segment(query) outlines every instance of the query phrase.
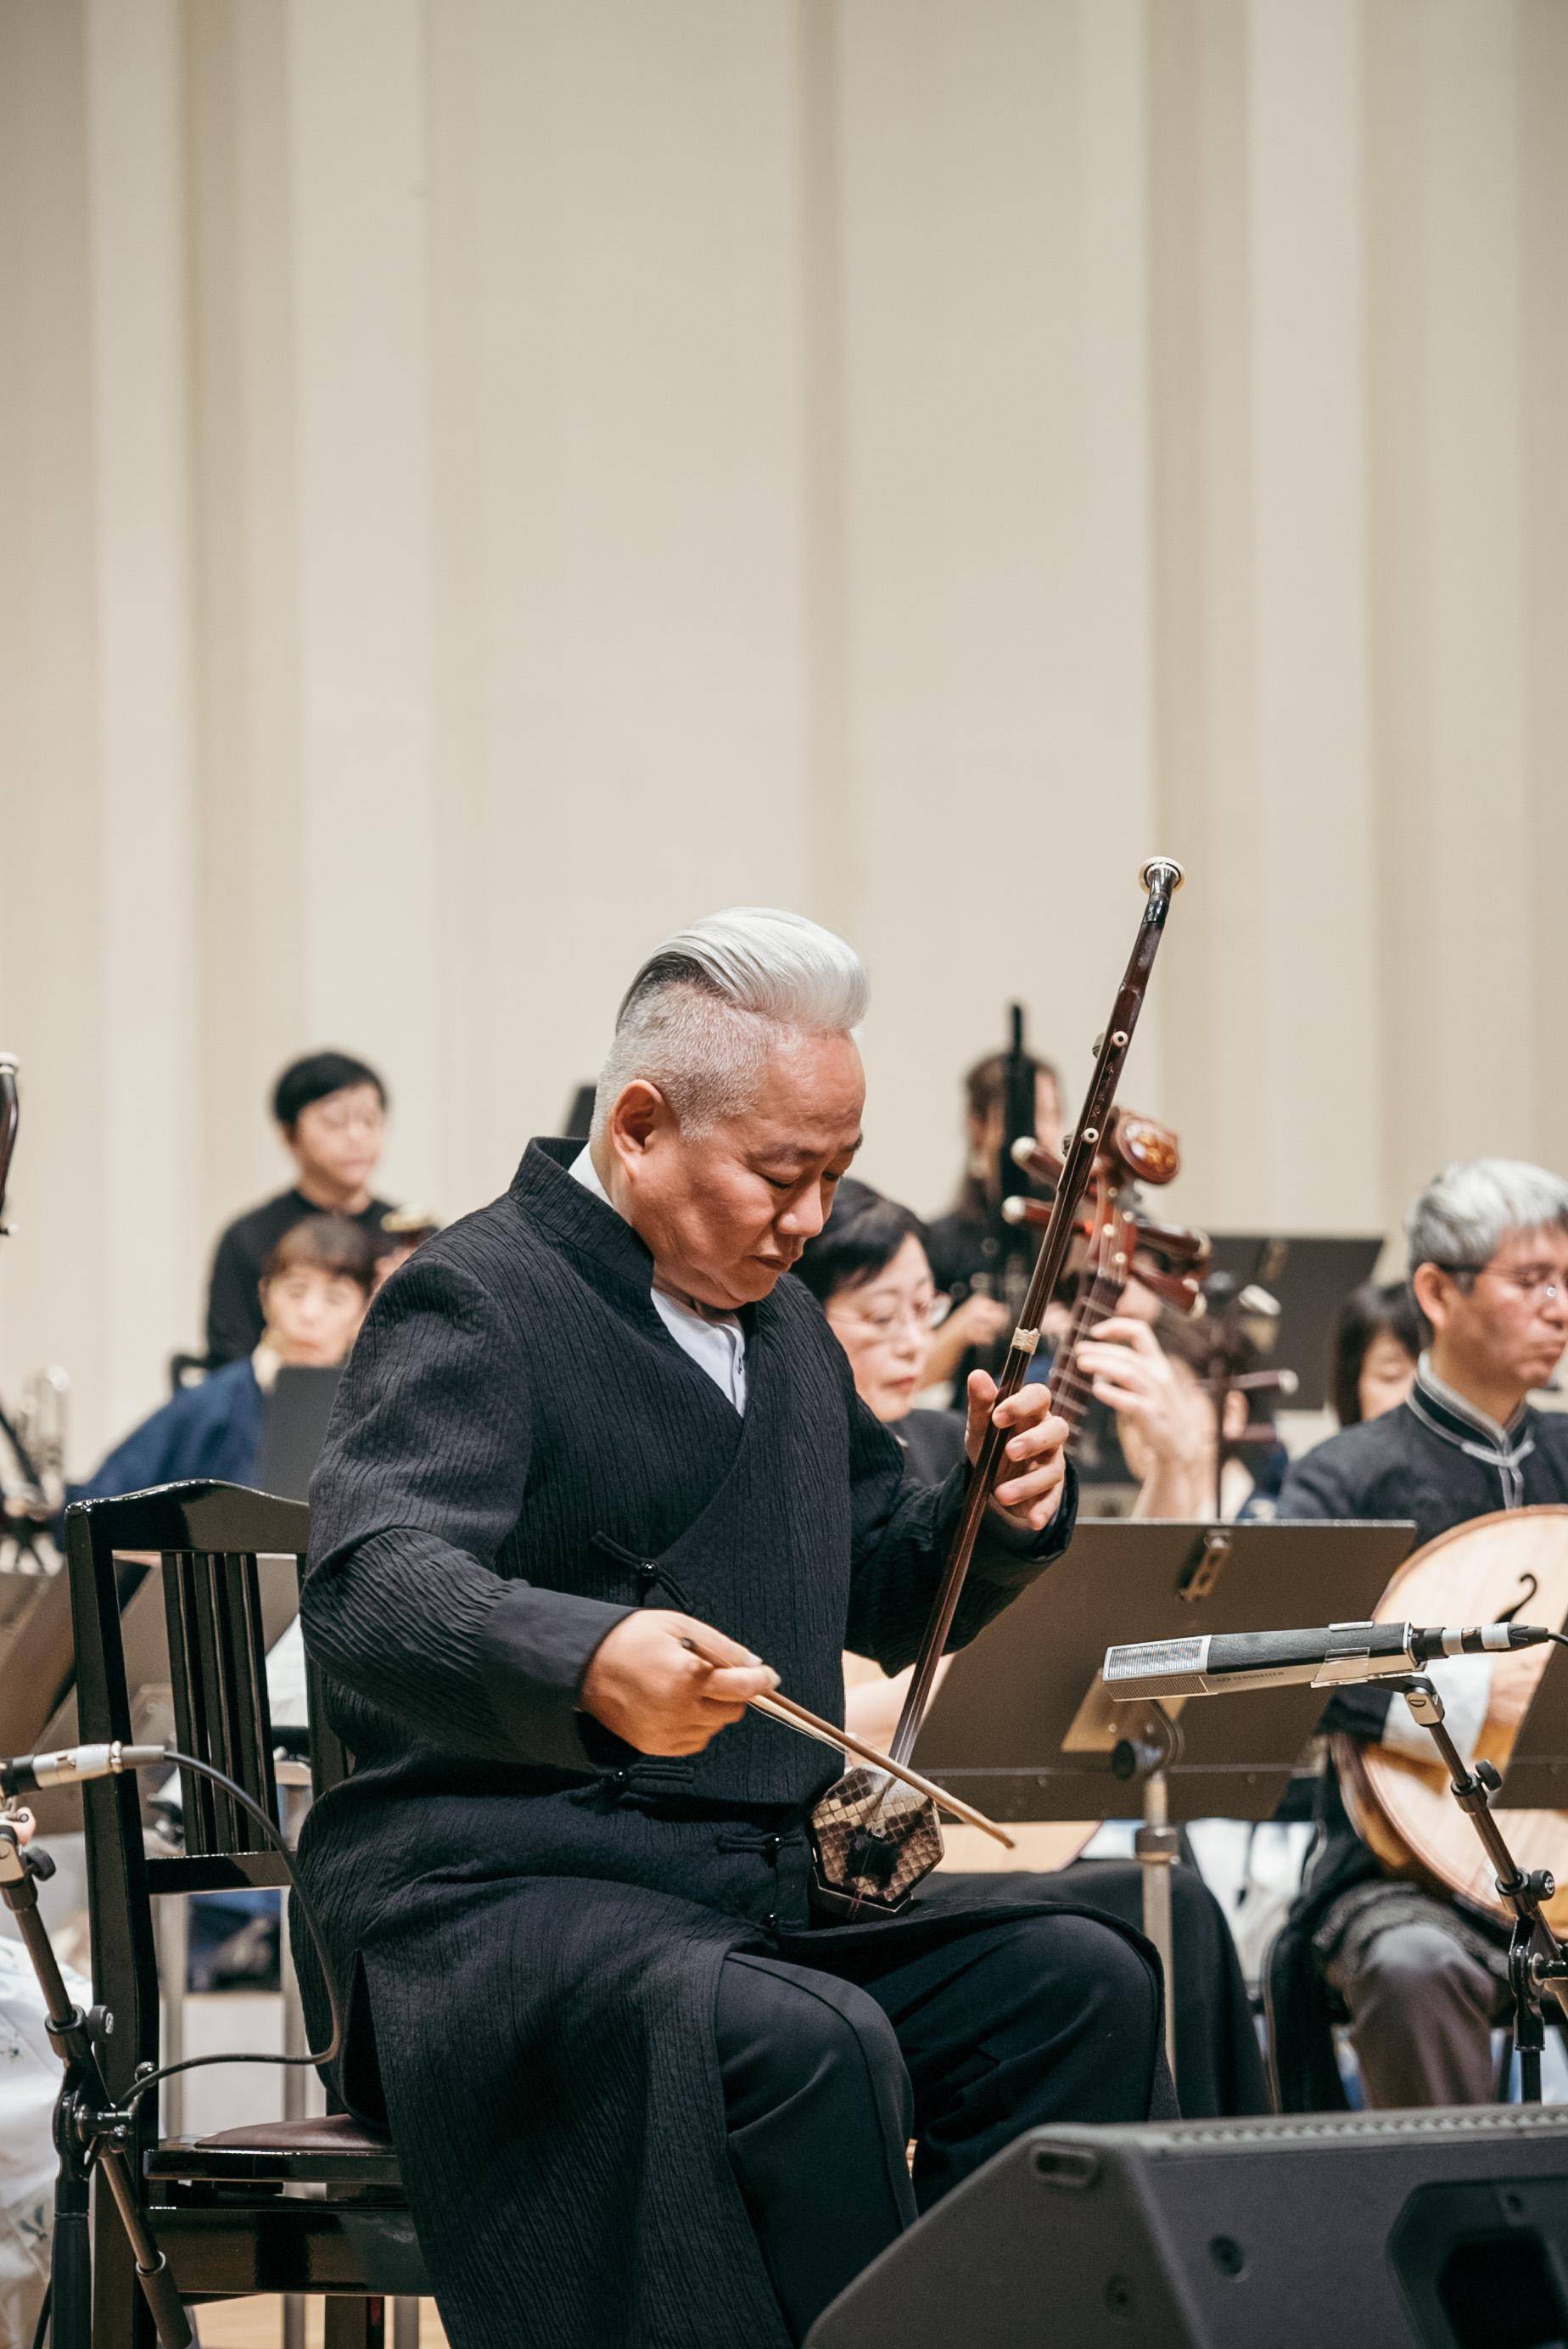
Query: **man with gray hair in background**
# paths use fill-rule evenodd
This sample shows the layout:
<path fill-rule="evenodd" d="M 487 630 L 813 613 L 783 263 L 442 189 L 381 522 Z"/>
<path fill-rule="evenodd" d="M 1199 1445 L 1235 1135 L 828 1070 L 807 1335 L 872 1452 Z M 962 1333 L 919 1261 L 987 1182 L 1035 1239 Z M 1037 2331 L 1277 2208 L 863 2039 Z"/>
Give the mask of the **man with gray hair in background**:
<path fill-rule="evenodd" d="M 315 1484 L 304 1631 L 356 1773 L 314 1809 L 301 1858 L 353 2005 L 340 2085 L 352 2110 L 389 2121 L 442 2314 L 456 2349 L 549 2340 L 554 2349 L 781 2349 L 915 2215 L 1032 2123 L 1142 2118 L 1168 2092 L 1160 2054 L 1158 1970 L 1138 1935 L 1065 1904 L 827 1923 L 813 1912 L 807 1819 L 839 1769 L 835 1756 L 746 1706 L 774 1686 L 840 1723 L 846 1646 L 898 1671 L 914 1657 L 962 1500 L 963 1470 L 934 1488 L 905 1485 L 899 1445 L 857 1399 L 848 1361 L 806 1287 L 781 1278 L 820 1228 L 861 1139 L 863 970 L 845 943 L 796 915 L 738 908 L 668 938 L 633 979 L 601 1077 L 590 1143 L 533 1142 L 507 1195 L 431 1239 L 385 1287 L 346 1371 Z M 1067 1544 L 1075 1502 L 1063 1425 L 1037 1385 L 1001 1403 L 980 1372 L 967 1392 L 971 1457 L 991 1413 L 1008 1430 L 1006 1463 L 950 1643 L 965 1643 Z"/>
<path fill-rule="evenodd" d="M 1329 1440 L 1291 1467 L 1274 1513 L 1280 1519 L 1414 1519 L 1418 1547 L 1457 1525 L 1496 1511 L 1568 1502 L 1568 1414 L 1535 1412 L 1526 1398 L 1550 1380 L 1568 1342 L 1568 1184 L 1533 1164 L 1497 1159 L 1450 1164 L 1414 1201 L 1406 1220 L 1411 1293 L 1432 1334 L 1407 1402 Z M 1506 1930 L 1406 1880 L 1390 1878 L 1349 1822 L 1332 1767 L 1322 1781 L 1322 1839 L 1293 1919 L 1278 1984 L 1291 2008 L 1288 1948 L 1310 1949 L 1314 1971 L 1344 1997 L 1370 2101 L 1381 2107 L 1477 2103 L 1495 2096 L 1491 2026 L 1509 2014 Z M 1431 1745 L 1401 1696 L 1367 1685 L 1334 1697 L 1322 1725 L 1429 1761 Z M 1491 1663 L 1466 1658 L 1428 1669 L 1441 1684 L 1449 1731 L 1469 1752 L 1487 1714 Z M 1275 2044 L 1303 2036 L 1275 2002 Z"/>

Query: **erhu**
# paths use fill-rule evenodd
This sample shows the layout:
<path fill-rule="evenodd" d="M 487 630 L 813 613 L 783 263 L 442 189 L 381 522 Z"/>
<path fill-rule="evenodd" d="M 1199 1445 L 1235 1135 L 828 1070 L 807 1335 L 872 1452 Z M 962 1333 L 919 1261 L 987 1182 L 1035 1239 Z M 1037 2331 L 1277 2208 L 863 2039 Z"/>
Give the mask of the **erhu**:
<path fill-rule="evenodd" d="M 1182 867 L 1161 856 L 1144 864 L 1140 877 L 1147 896 L 1136 939 L 1104 1033 L 1076 1130 L 1067 1142 L 1055 1198 L 997 1385 L 998 1404 L 1022 1386 L 1038 1345 L 1042 1319 L 1062 1276 L 1114 1107 L 1116 1092 Z M 853 1768 L 820 1799 L 811 1817 L 816 1900 L 831 1913 L 853 1916 L 865 1908 L 897 1910 L 943 1855 L 941 1833 L 933 1803 L 874 1765 Z M 1006 1436 L 992 1419 L 969 1472 L 961 1515 L 891 1747 L 892 1761 L 905 1770 L 928 1706 L 991 1495 L 1002 1467 Z"/>

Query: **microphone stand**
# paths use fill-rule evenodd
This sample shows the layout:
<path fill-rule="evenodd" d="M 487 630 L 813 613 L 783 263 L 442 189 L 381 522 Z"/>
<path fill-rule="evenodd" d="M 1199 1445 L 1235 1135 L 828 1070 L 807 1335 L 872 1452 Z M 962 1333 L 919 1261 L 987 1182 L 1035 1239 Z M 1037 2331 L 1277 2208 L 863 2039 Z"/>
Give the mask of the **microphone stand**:
<path fill-rule="evenodd" d="M 1134 1836 L 1134 1853 L 1140 1870 L 1142 1930 L 1160 1956 L 1163 1981 L 1163 2032 L 1168 2064 L 1174 2084 L 1177 2066 L 1171 1868 L 1179 1855 L 1180 1831 L 1170 1825 L 1168 1769 L 1181 1759 L 1184 1739 L 1179 1722 L 1158 1699 L 1149 1702 L 1143 1734 L 1119 1739 L 1110 1756 L 1111 1774 L 1123 1783 L 1136 1778 L 1142 1789 L 1142 1817 Z"/>
<path fill-rule="evenodd" d="M 46 1852 L 23 1849 L 15 1826 L 0 1812 L 0 1897 L 15 1920 L 45 2000 L 47 2034 L 66 2070 L 55 2111 L 54 2139 L 58 2158 L 49 2288 L 51 2349 L 92 2349 L 92 2285 L 89 2223 L 90 2176 L 96 2167 L 108 2186 L 134 2255 L 139 2280 L 163 2349 L 191 2349 L 193 2330 L 150 2230 L 129 2158 L 133 2141 L 132 2122 L 115 2108 L 101 2070 L 97 2042 L 112 2032 L 113 2017 L 100 2006 L 85 2014 L 70 1999 L 38 1906 L 36 1886 L 55 1872 Z"/>
<path fill-rule="evenodd" d="M 1568 2016 L 1568 1956 L 1543 1912 L 1542 1903 L 1553 1896 L 1556 1882 L 1549 1869 L 1521 1870 L 1491 1811 L 1491 1799 L 1503 1783 L 1494 1765 L 1482 1758 L 1469 1771 L 1445 1724 L 1443 1702 L 1431 1681 L 1423 1674 L 1387 1677 L 1380 1684 L 1405 1695 L 1414 1719 L 1430 1733 L 1449 1778 L 1454 1799 L 1470 1818 L 1496 1872 L 1496 1891 L 1514 1919 L 1509 1955 L 1513 2046 L 1519 2057 L 1522 2102 L 1542 2102 L 1542 2059 L 1544 2044 L 1543 1991 L 1550 1993 Z"/>

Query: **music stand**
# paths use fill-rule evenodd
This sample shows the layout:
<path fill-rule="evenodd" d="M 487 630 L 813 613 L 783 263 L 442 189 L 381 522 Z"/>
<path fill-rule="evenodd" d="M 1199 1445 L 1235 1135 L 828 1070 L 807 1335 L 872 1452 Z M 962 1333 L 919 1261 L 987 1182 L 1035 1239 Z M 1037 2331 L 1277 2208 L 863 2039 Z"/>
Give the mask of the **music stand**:
<path fill-rule="evenodd" d="M 920 1734 L 919 1769 L 1001 1822 L 1139 1817 L 1145 1929 L 1165 1964 L 1168 2046 L 1173 2054 L 1169 1869 L 1180 1825 L 1212 1816 L 1264 1820 L 1272 1816 L 1322 1714 L 1327 1693 L 1308 1685 L 1275 1689 L 1268 1704 L 1222 1706 L 1172 1699 L 1167 1708 L 1112 1702 L 1099 1674 L 1107 1647 L 1119 1642 L 1368 1619 L 1415 1537 L 1410 1522 L 1202 1522 L 1101 1520 L 1078 1523 L 1068 1550 L 952 1662 Z"/>
<path fill-rule="evenodd" d="M 1335 1327 L 1346 1297 L 1370 1278 L 1384 1245 L 1382 1237 L 1366 1237 L 1214 1234 L 1212 1272 L 1225 1274 L 1240 1287 L 1255 1283 L 1274 1298 L 1281 1309 L 1275 1336 L 1268 1350 L 1269 1365 L 1294 1370 L 1300 1383 L 1288 1406 L 1299 1411 L 1320 1411 L 1328 1405 L 1329 1361 Z"/>
<path fill-rule="evenodd" d="M 330 1414 L 342 1374 L 342 1366 L 285 1366 L 279 1369 L 267 1405 L 255 1479 L 259 1489 L 289 1500 L 308 1501 L 310 1482 L 322 1450 Z"/>
<path fill-rule="evenodd" d="M 1563 1665 L 1563 1651 L 1553 1646 L 1521 1725 L 1504 1772 L 1502 1787 L 1491 1795 L 1492 1807 L 1500 1809 L 1568 1810 L 1568 1671 Z M 1527 1603 L 1519 1609 L 1520 1620 L 1553 1622 L 1553 1612 L 1538 1613 Z"/>

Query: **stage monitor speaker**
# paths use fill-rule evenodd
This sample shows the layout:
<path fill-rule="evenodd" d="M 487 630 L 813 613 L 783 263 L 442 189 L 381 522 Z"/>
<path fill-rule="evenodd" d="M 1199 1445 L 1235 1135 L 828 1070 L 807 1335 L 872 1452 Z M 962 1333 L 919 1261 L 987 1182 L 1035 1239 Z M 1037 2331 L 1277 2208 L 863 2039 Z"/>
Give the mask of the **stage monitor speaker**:
<path fill-rule="evenodd" d="M 810 2349 L 1568 2349 L 1568 2114 L 1550 2107 L 1475 2107 L 1181 2124 L 1041 2129 L 1025 2135 L 930 2211 L 827 2309 L 809 2333 Z"/>

